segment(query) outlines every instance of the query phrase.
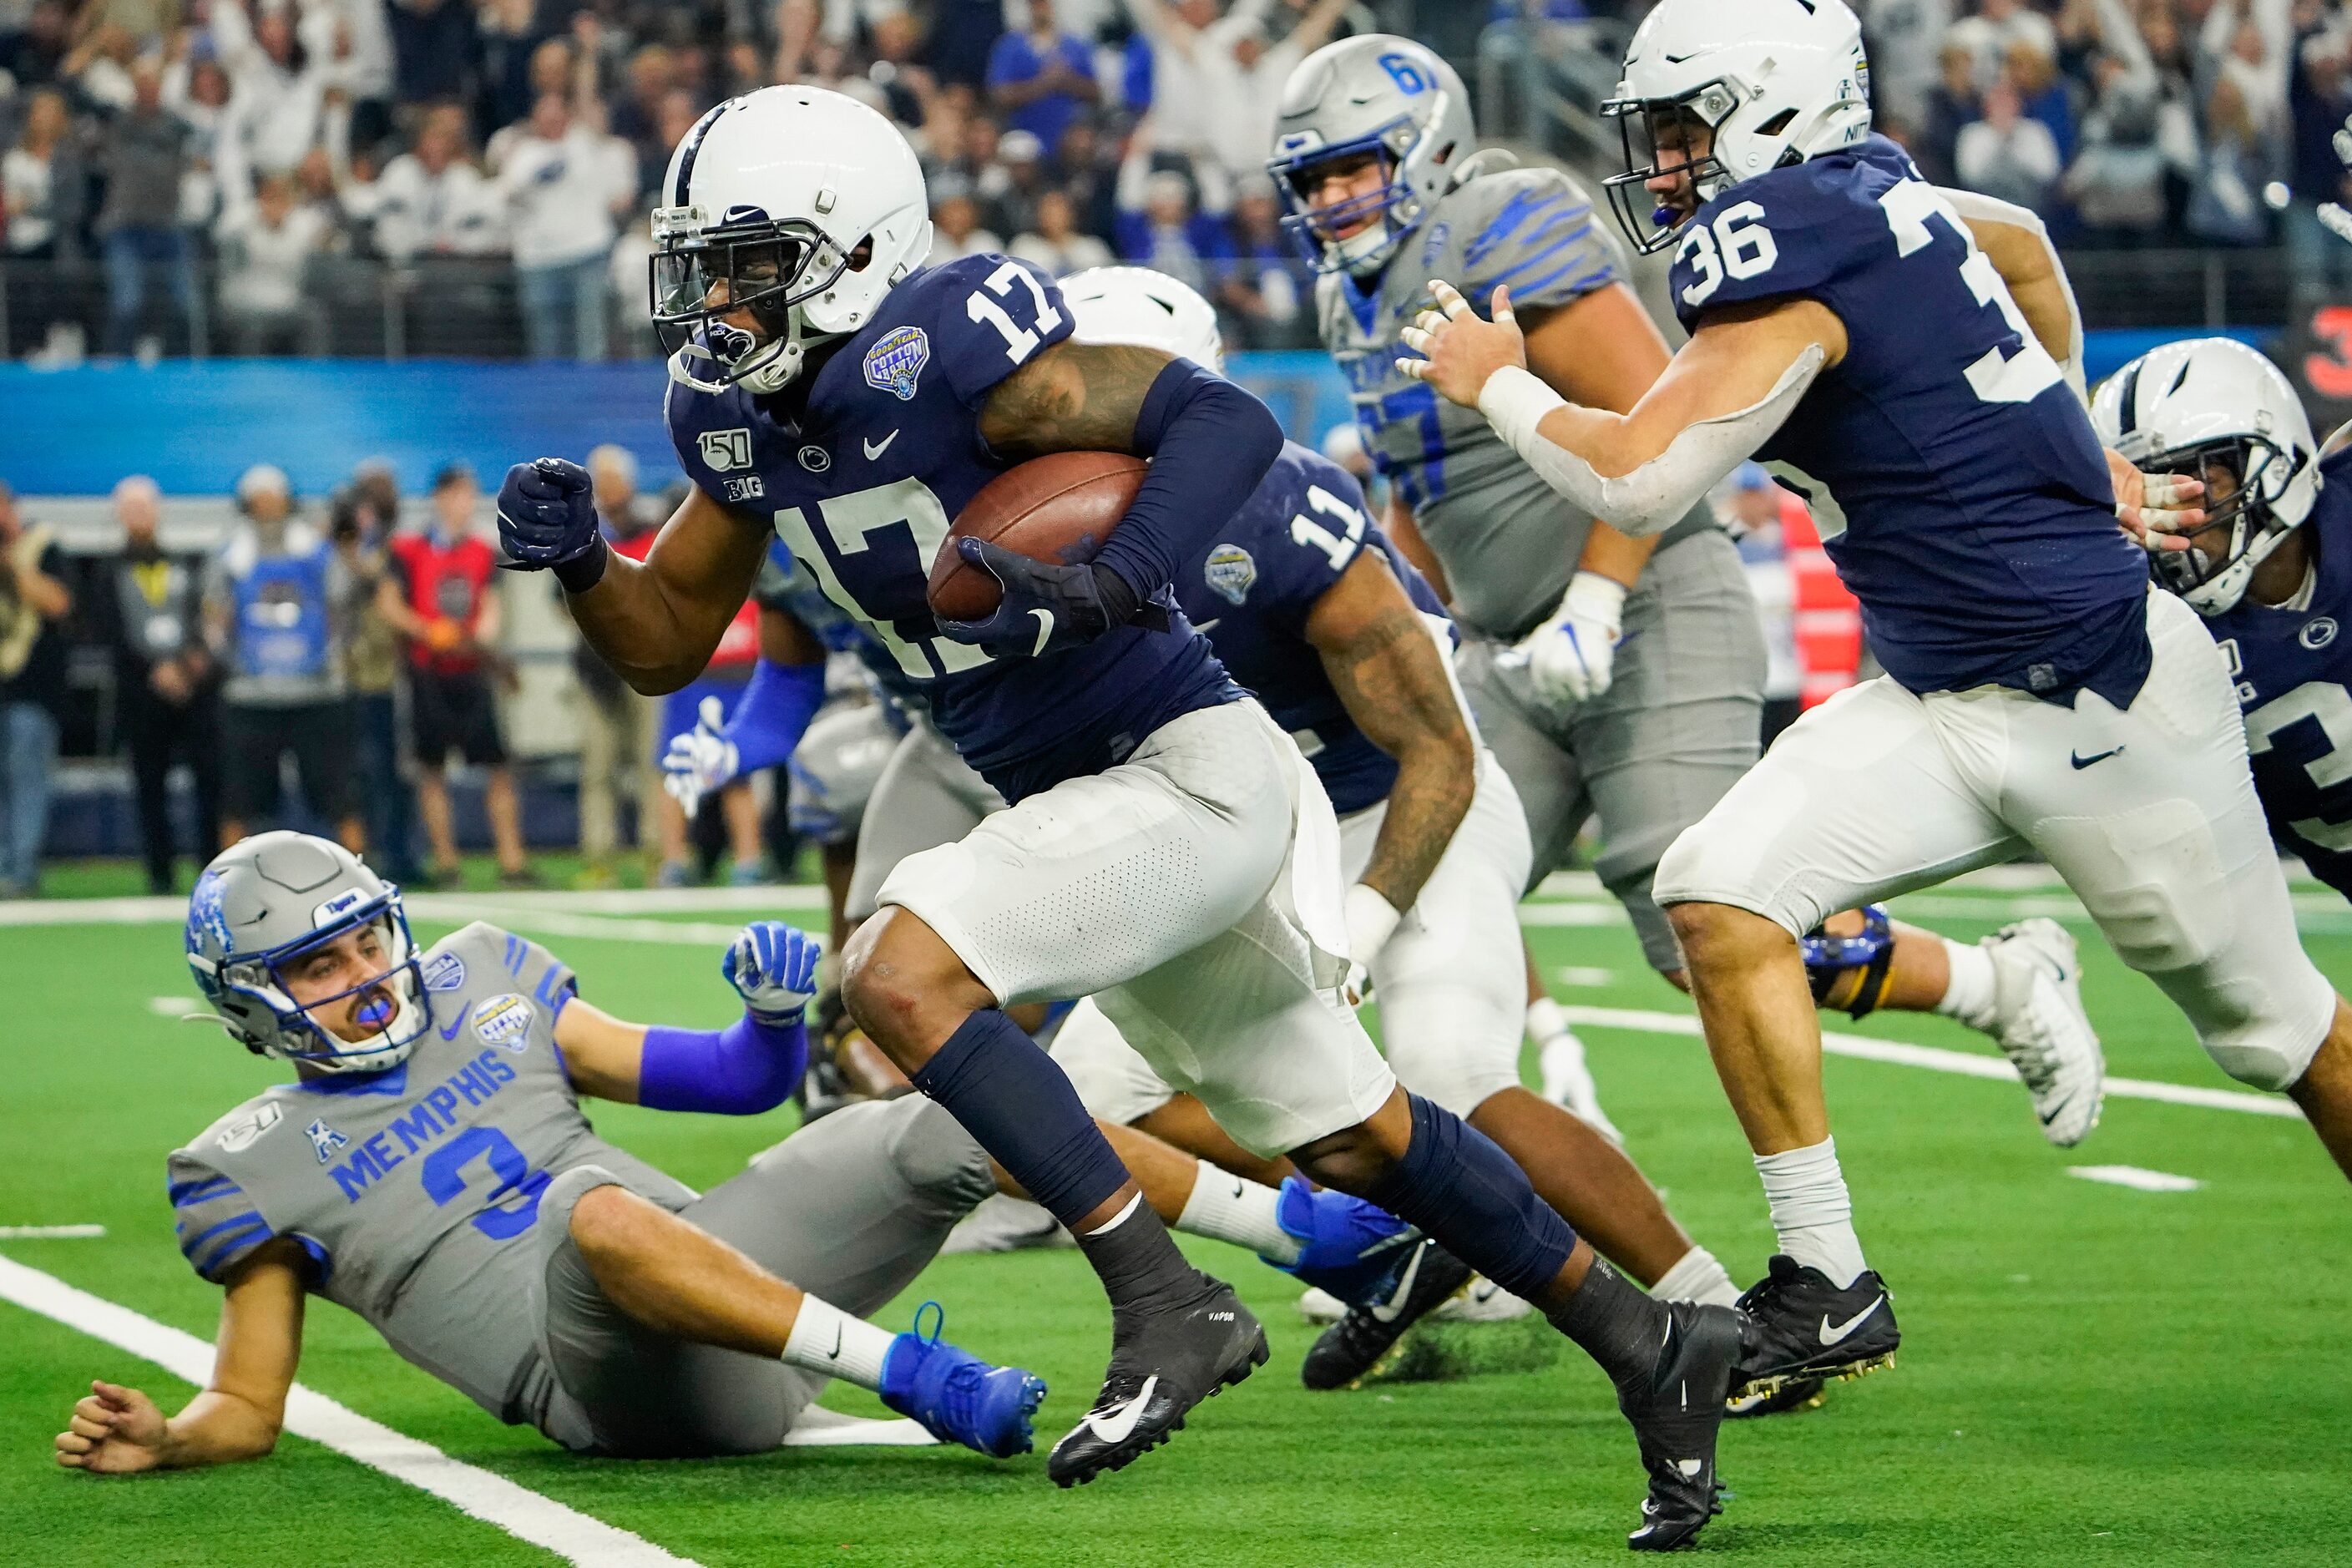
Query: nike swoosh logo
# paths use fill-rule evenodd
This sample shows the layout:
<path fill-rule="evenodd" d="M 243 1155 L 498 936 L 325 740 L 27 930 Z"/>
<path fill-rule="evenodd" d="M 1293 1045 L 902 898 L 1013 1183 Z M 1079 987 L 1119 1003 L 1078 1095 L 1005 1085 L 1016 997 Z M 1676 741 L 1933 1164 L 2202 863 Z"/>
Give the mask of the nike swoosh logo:
<path fill-rule="evenodd" d="M 1129 1439 L 1156 1389 L 1158 1376 L 1154 1374 L 1148 1377 L 1141 1389 L 1117 1411 L 1108 1413 L 1091 1413 L 1081 1422 L 1101 1440 L 1114 1445 L 1123 1443 Z"/>
<path fill-rule="evenodd" d="M 1199 632 L 1205 633 L 1213 629 L 1221 623 L 1222 617 L 1218 617 L 1208 620 L 1192 622 L 1193 629 Z"/>
<path fill-rule="evenodd" d="M 861 444 L 865 456 L 869 461 L 877 459 L 898 437 L 899 431 L 895 429 L 878 443 L 865 439 Z"/>
<path fill-rule="evenodd" d="M 461 1009 L 459 1014 L 448 1027 L 439 1030 L 440 1037 L 446 1041 L 451 1041 L 464 1026 L 470 1013 L 472 1005 L 469 1001 Z"/>
<path fill-rule="evenodd" d="M 1841 1342 L 1853 1332 L 1886 1300 L 1882 1294 L 1858 1313 L 1842 1324 L 1833 1326 L 1824 1313 L 1819 1330 L 1820 1342 L 1824 1346 L 1832 1346 Z"/>
<path fill-rule="evenodd" d="M 1372 1316 L 1382 1323 L 1393 1321 L 1408 1301 L 1419 1269 L 1427 1254 L 1426 1248 L 1416 1248 L 1414 1255 L 1409 1261 L 1400 1279 L 1398 1287 L 1388 1301 L 1372 1307 Z"/>
<path fill-rule="evenodd" d="M 2080 771 L 2123 752 L 2127 748 L 2121 745 L 2106 751 L 2101 752 L 2086 758 L 2076 752 L 2070 752 L 2070 760 L 2074 768 Z"/>
<path fill-rule="evenodd" d="M 843 1343 L 844 1326 L 836 1321 L 835 1344 L 829 1353 L 829 1359 L 839 1361 Z"/>
<path fill-rule="evenodd" d="M 1055 628 L 1055 618 L 1052 611 L 1039 607 L 1028 613 L 1039 622 L 1039 631 L 1030 657 L 1041 657 Z"/>

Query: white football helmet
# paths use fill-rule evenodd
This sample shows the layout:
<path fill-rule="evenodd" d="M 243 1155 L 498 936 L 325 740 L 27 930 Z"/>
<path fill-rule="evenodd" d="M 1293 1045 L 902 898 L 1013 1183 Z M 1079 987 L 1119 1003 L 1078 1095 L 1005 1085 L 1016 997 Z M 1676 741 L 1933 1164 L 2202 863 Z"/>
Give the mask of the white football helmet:
<path fill-rule="evenodd" d="M 652 221 L 651 308 L 675 381 L 707 393 L 739 384 L 759 394 L 778 391 L 798 374 L 807 346 L 856 331 L 870 320 L 887 292 L 920 267 L 932 243 L 925 183 L 917 157 L 895 125 L 878 111 L 841 94 L 809 86 L 767 87 L 720 103 L 699 119 L 674 151 Z M 722 318 L 749 310 L 759 329 L 750 331 Z"/>
<path fill-rule="evenodd" d="M 1867 66 L 1859 21 L 1843 0 L 1663 0 L 1640 26 L 1629 47 L 1617 96 L 1602 103 L 1602 114 L 1621 120 L 1628 172 L 1604 182 L 1619 223 L 1637 249 L 1648 255 L 1674 244 L 1689 215 L 1656 205 L 1643 186 L 1650 178 L 1687 169 L 1699 203 L 1748 178 L 1860 142 L 1871 130 Z M 1712 129 L 1708 155 L 1660 167 L 1655 137 L 1658 118 L 1687 116 Z M 1636 157 L 1636 129 L 1647 144 L 1647 157 Z"/>
<path fill-rule="evenodd" d="M 1157 349 L 1223 374 L 1223 342 L 1213 308 L 1192 288 L 1171 277 L 1139 266 L 1111 266 L 1087 269 L 1061 280 L 1060 287 L 1072 313 L 1073 335 L 1078 342 L 1098 344 L 1130 344 Z"/>
<path fill-rule="evenodd" d="M 2228 526 L 2228 546 L 2216 557 L 2199 550 L 2153 552 L 2151 558 L 2160 581 L 2204 616 L 2221 615 L 2242 601 L 2254 570 L 2309 516 L 2323 481 L 2313 428 L 2291 383 L 2268 359 L 2243 343 L 2224 337 L 2170 342 L 2132 361 L 2101 385 L 2093 402 L 2093 417 L 2101 440 L 2144 470 L 2207 479 L 2211 466 L 2227 468 L 2238 484 L 2232 495 L 2206 508 L 2209 521 L 2199 533 Z"/>
<path fill-rule="evenodd" d="M 1368 34 L 1325 45 L 1295 67 L 1282 91 L 1273 157 L 1267 166 L 1291 211 L 1283 225 L 1313 267 L 1368 276 L 1380 270 L 1442 195 L 1470 174 L 1477 140 L 1467 91 L 1456 72 L 1433 50 L 1407 37 Z M 1314 205 L 1318 170 L 1338 160 L 1366 154 L 1380 158 L 1387 178 L 1379 192 L 1324 209 Z M 1359 232 L 1339 238 L 1333 231 L 1365 217 L 1375 219 Z"/>

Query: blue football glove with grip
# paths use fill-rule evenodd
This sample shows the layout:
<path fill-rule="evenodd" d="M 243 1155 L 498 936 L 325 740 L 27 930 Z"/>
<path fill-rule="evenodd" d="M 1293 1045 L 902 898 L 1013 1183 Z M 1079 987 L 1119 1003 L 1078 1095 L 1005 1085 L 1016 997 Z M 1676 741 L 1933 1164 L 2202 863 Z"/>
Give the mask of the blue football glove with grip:
<path fill-rule="evenodd" d="M 689 818 L 695 816 L 703 796 L 730 784 L 740 773 L 740 753 L 718 696 L 708 696 L 698 705 L 697 725 L 672 737 L 662 761 L 665 788 Z"/>
<path fill-rule="evenodd" d="M 995 577 L 1003 592 L 999 606 L 990 616 L 977 620 L 940 619 L 941 631 L 952 639 L 978 646 L 995 658 L 1033 658 L 1087 644 L 1112 627 L 1132 623 L 1160 631 L 1171 627 L 1164 609 L 1138 602 L 1134 590 L 1113 569 L 1095 563 L 1060 564 L 1035 561 L 989 542 L 965 538 L 955 542 L 961 559 Z"/>
<path fill-rule="evenodd" d="M 761 921 L 747 924 L 722 959 L 722 974 L 742 998 L 750 1014 L 761 1024 L 782 1026 L 798 1023 L 817 988 L 816 975 L 822 951 L 817 940 L 783 921 Z"/>
<path fill-rule="evenodd" d="M 599 527 L 590 476 L 583 466 L 566 459 L 546 458 L 510 467 L 499 489 L 497 509 L 500 542 L 515 570 L 551 569 L 568 593 L 584 593 L 600 580 L 610 554 Z"/>

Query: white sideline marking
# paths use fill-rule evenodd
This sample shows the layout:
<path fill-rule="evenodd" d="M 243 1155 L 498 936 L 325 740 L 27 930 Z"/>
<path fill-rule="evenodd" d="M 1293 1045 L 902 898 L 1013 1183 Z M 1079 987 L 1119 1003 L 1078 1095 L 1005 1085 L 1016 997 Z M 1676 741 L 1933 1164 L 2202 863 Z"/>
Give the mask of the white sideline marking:
<path fill-rule="evenodd" d="M 53 1226 L 0 1226 L 0 1239 L 89 1239 L 104 1237 L 107 1234 L 105 1226 L 95 1224 L 70 1224 Z"/>
<path fill-rule="evenodd" d="M 186 995 L 162 995 L 150 997 L 147 1009 L 155 1016 L 173 1019 L 204 1015 L 206 1010 L 199 999 Z"/>
<path fill-rule="evenodd" d="M 584 1568 L 700 1568 L 692 1560 L 675 1555 L 630 1532 L 596 1520 L 383 1426 L 297 1383 L 289 1393 L 286 1428 L 448 1502 L 463 1512 Z M 52 1276 L 0 1256 L 0 1297 L 155 1363 L 201 1388 L 212 1374 L 214 1348 L 194 1336 L 67 1284 Z"/>
<path fill-rule="evenodd" d="M 2006 1060 L 1969 1053 L 1826 1031 L 1822 1036 L 1823 1050 L 1829 1054 L 1991 1079 L 2018 1082 L 2015 1070 Z M 2299 1108 L 2283 1097 L 2110 1076 L 2105 1082 L 2109 1098 L 2135 1099 L 2288 1119 L 2303 1119 Z M 1704 1038 L 1697 1016 L 1645 1010 L 1563 1005 L 1563 1013 L 1571 1023 Z"/>
<path fill-rule="evenodd" d="M 2107 1164 L 2104 1165 L 2067 1167 L 2067 1173 L 2074 1177 L 2153 1193 L 2186 1192 L 2200 1189 L 2206 1184 L 2197 1179 L 2131 1165 Z"/>
<path fill-rule="evenodd" d="M 479 917 L 478 910 L 493 907 L 506 912 L 635 915 L 698 912 L 753 914 L 826 909 L 828 895 L 822 884 L 789 884 L 756 887 L 601 891 L 500 891 L 484 894 L 421 892 L 404 896 L 404 906 L 413 918 L 431 921 L 463 921 Z M 89 899 L 37 899 L 0 900 L 0 927 L 96 924 L 183 924 L 186 919 L 187 900 L 173 895 Z"/>
<path fill-rule="evenodd" d="M 1617 972 L 1606 968 L 1577 965 L 1559 967 L 1552 971 L 1553 978 L 1562 984 L 1574 987 L 1593 988 L 1607 987 L 1617 981 Z"/>

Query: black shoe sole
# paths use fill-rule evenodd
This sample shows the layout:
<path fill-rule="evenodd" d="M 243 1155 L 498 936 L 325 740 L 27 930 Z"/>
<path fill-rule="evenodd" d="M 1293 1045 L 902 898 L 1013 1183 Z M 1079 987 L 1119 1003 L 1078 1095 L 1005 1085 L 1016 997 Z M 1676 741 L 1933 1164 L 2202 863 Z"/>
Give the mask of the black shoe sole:
<path fill-rule="evenodd" d="M 1727 1401 L 1727 1420 L 1752 1420 L 1821 1407 L 1824 1404 L 1823 1383 L 1818 1378 L 1803 1378 L 1787 1382 L 1776 1392 L 1746 1408 L 1733 1408 L 1732 1405 L 1739 1396 L 1736 1394 Z"/>
<path fill-rule="evenodd" d="M 1122 1469 L 1139 1457 L 1166 1443 L 1186 1425 L 1189 1409 L 1166 1426 L 1150 1434 L 1139 1434 L 1104 1452 L 1083 1472 L 1052 1477 L 1056 1486 L 1065 1489 L 1087 1484 L 1099 1475 Z M 1224 1389 L 1243 1382 L 1269 1359 L 1270 1350 L 1262 1327 L 1247 1357 L 1231 1367 L 1207 1393 L 1205 1398 L 1216 1398 Z"/>
<path fill-rule="evenodd" d="M 1807 1383 L 1848 1382 L 1881 1369 L 1892 1368 L 1895 1363 L 1897 1350 L 1890 1350 L 1839 1363 L 1806 1363 L 1739 1380 L 1737 1373 L 1728 1398 L 1737 1399 L 1757 1394 L 1779 1395 L 1790 1389 Z"/>

